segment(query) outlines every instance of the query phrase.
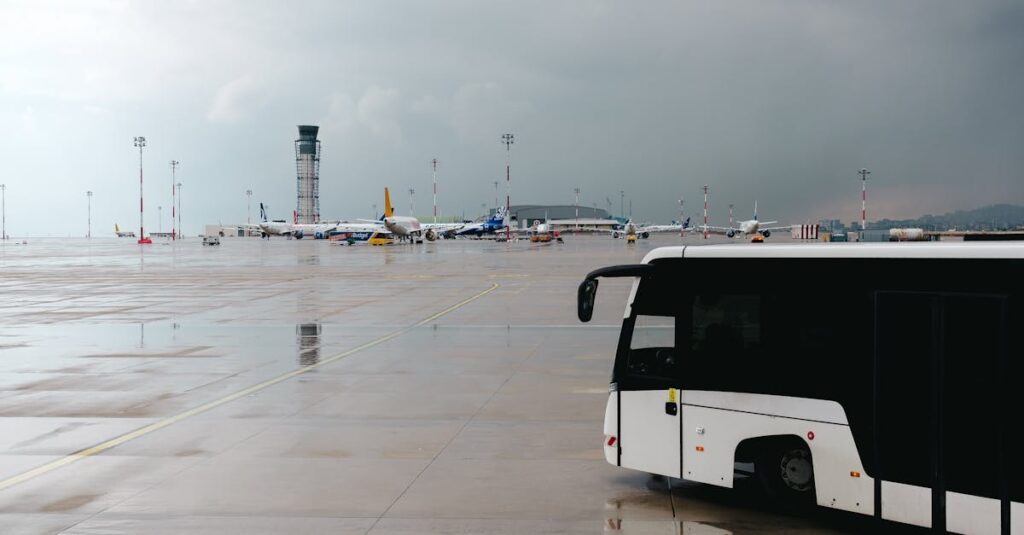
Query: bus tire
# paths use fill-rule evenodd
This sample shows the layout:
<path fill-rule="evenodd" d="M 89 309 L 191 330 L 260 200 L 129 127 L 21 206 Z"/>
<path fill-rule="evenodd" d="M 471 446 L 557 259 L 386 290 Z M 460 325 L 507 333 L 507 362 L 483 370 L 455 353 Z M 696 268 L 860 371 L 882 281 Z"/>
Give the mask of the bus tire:
<path fill-rule="evenodd" d="M 815 494 L 813 464 L 810 450 L 806 443 L 795 437 L 770 441 L 755 460 L 755 473 L 767 495 L 771 498 L 788 505 L 806 505 L 815 503 Z"/>

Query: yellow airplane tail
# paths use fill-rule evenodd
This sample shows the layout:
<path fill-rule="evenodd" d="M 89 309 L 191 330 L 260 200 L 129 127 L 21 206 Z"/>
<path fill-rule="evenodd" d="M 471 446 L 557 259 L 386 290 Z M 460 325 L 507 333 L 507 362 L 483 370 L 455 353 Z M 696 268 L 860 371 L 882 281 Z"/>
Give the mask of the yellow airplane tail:
<path fill-rule="evenodd" d="M 120 233 L 120 231 L 119 227 L 117 223 L 115 223 L 115 233 Z"/>
<path fill-rule="evenodd" d="M 384 192 L 384 199 L 385 203 L 384 210 L 384 214 L 387 219 L 393 217 L 393 212 L 390 200 L 389 191 L 387 187 L 385 187 Z"/>

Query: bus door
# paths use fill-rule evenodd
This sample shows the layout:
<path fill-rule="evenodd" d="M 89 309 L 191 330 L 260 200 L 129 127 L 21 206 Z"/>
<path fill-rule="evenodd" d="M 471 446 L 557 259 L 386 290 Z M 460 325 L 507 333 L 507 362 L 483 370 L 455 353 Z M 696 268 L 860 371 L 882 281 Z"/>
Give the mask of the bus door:
<path fill-rule="evenodd" d="M 995 295 L 882 292 L 876 294 L 875 335 L 875 410 L 874 455 L 876 466 L 876 507 L 882 518 L 957 533 L 999 533 L 1009 519 L 1007 437 L 1017 416 L 1008 414 L 1002 399 L 1007 386 L 1007 298 Z"/>
<path fill-rule="evenodd" d="M 672 477 L 680 477 L 681 473 L 681 423 L 678 384 L 679 357 L 675 344 L 676 317 L 638 314 L 635 318 L 629 345 L 620 349 L 625 353 L 618 373 L 620 466 Z"/>

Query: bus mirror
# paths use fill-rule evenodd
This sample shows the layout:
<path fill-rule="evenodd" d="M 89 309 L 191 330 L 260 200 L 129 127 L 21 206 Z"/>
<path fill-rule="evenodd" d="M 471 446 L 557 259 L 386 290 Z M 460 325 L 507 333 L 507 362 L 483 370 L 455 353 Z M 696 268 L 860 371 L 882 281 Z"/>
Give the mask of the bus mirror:
<path fill-rule="evenodd" d="M 581 283 L 578 289 L 578 316 L 581 322 L 588 322 L 592 317 L 598 284 L 598 280 L 588 278 Z"/>

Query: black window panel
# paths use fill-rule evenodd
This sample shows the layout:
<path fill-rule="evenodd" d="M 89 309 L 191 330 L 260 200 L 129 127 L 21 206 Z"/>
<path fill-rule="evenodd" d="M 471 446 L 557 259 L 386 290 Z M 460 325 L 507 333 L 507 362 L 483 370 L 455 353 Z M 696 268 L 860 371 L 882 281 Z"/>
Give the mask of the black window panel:
<path fill-rule="evenodd" d="M 876 355 L 878 395 L 877 448 L 877 474 L 870 475 L 889 481 L 922 486 L 932 486 L 933 454 L 934 437 L 932 433 L 933 395 L 932 385 L 934 344 L 934 315 L 936 311 L 936 299 L 931 295 L 904 293 L 879 293 L 876 297 Z"/>
<path fill-rule="evenodd" d="M 946 487 L 949 491 L 998 498 L 998 434 L 1000 423 L 999 367 L 1003 349 L 1002 330 L 1005 299 L 996 297 L 976 296 L 946 296 L 943 302 L 942 358 L 944 362 L 943 431 L 944 436 L 943 463 Z"/>
<path fill-rule="evenodd" d="M 1020 292 L 1008 299 L 1009 311 L 1004 342 L 1008 348 L 1002 368 L 1005 372 L 1000 374 L 1002 381 L 1003 434 L 1004 438 L 1003 456 L 1005 460 L 1006 479 L 1010 500 L 1017 502 L 1024 502 L 1024 465 L 1019 458 L 1024 449 L 1024 426 L 1021 419 L 1024 414 L 1024 338 L 1019 330 L 1024 324 L 1024 303 Z"/>

